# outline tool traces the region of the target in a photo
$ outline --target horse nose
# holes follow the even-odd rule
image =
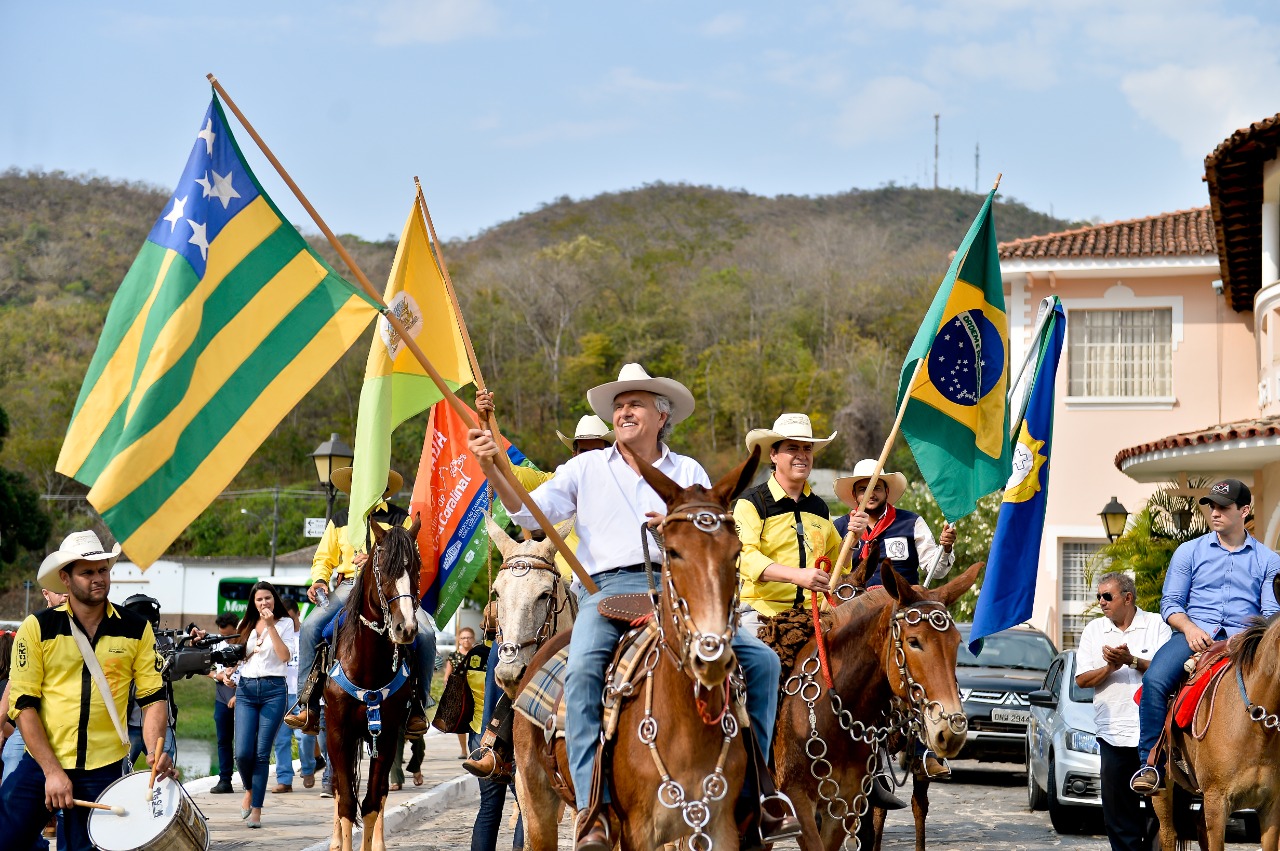
[[[690,666],[695,677],[704,688],[714,688],[723,683],[736,664],[736,656],[732,648],[724,644],[720,652],[712,659],[705,659],[702,654],[697,654],[691,662]]]

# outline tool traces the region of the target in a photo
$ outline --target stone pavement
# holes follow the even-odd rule
[[[187,784],[187,788],[208,820],[211,837],[210,851],[229,851],[233,849],[261,848],[276,851],[297,851],[329,840],[332,826],[333,799],[322,798],[319,771],[314,788],[304,789],[300,772],[295,771],[292,793],[272,794],[269,790],[276,784],[273,765],[262,815],[263,828],[259,830],[248,829],[239,815],[243,794],[238,775],[232,778],[236,793],[213,795],[208,792],[217,778],[203,778]],[[433,728],[426,738],[426,754],[423,765],[424,786],[414,787],[411,775],[406,777],[406,786],[400,791],[388,795],[388,810],[425,796],[434,789],[449,792],[465,785],[461,782],[449,785],[461,775],[469,779],[463,790],[475,796],[475,783],[461,769],[461,762],[458,758],[459,745],[456,736],[439,734]],[[366,775],[368,762],[363,760],[361,770],[362,779]]]
[[[1034,851],[1038,849],[1062,848],[1104,851],[1110,847],[1104,834],[1087,834],[1060,837],[1051,827],[1047,812],[1031,812],[1027,807],[1024,770],[1018,765],[1005,763],[986,764],[969,761],[953,761],[954,779],[930,785],[931,806],[926,835],[928,848],[940,851]],[[464,804],[438,813],[388,836],[388,848],[398,851],[467,851],[470,847],[471,827],[475,812],[474,798]],[[907,851],[914,848],[914,826],[908,809],[889,816],[883,848],[887,851]],[[1245,843],[1240,833],[1228,833],[1228,848],[1234,851],[1255,851],[1258,843]],[[512,848],[513,828],[507,817],[497,847],[501,851]],[[561,823],[559,850],[572,850],[568,819]],[[783,851],[799,848],[794,841],[776,847]],[[1081,820],[1087,826],[1092,820],[1087,816]]]

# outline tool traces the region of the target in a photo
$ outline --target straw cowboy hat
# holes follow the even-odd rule
[[[771,429],[752,429],[746,436],[746,445],[748,452],[759,446],[763,455],[768,453],[772,444],[785,440],[792,440],[811,444],[813,453],[817,452],[829,444],[838,433],[834,432],[826,439],[814,439],[810,418],[804,413],[783,413],[775,421]]]
[[[333,470],[330,476],[330,480],[334,487],[340,491],[349,494],[353,475],[353,467],[349,466]],[[403,477],[394,470],[389,470],[387,487],[383,495],[385,497],[399,492],[403,484]]]
[[[574,442],[581,439],[594,439],[603,440],[613,443],[615,436],[606,423],[600,417],[593,415],[585,415],[578,421],[573,438],[569,437],[557,430],[556,434],[562,443],[572,450]]]
[[[858,500],[854,495],[854,489],[856,484],[870,479],[878,463],[873,459],[863,459],[856,464],[852,475],[835,479],[834,488],[836,497],[844,504],[854,508],[858,507]],[[886,484],[889,504],[896,503],[906,490],[907,484],[906,478],[902,473],[882,471],[878,479]]]
[[[44,589],[61,594],[69,592],[66,583],[59,577],[59,570],[78,561],[109,561],[113,564],[121,552],[121,546],[117,542],[110,551],[105,550],[98,536],[92,531],[73,532],[65,538],[57,551],[49,554],[42,562],[37,575],[37,582]]]
[[[651,377],[639,363],[628,363],[621,368],[618,380],[591,388],[587,394],[588,401],[595,414],[608,423],[612,421],[614,399],[620,394],[629,391],[644,391],[670,398],[672,405],[669,422],[672,426],[682,421],[692,414],[695,404],[693,395],[684,385],[673,379],[661,377]]]

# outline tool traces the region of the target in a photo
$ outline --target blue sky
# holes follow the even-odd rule
[[[823,194],[890,183],[933,185],[933,113],[941,113],[940,183],[974,188],[974,146],[981,144],[979,186],[985,191],[1000,170],[1006,194],[1065,218],[1123,219],[1205,204],[1203,157],[1234,129],[1280,111],[1280,4],[1250,0],[893,2],[878,0],[822,3],[520,2],[485,0],[364,0],[358,3],[129,3],[0,1],[0,165],[95,174],[174,187],[208,103],[208,71],[217,75],[334,229],[376,239],[398,233],[412,201],[412,176],[420,174],[441,236],[468,236],[561,196],[583,197],[660,180],[725,186],[763,194]],[[249,155],[258,177],[295,222],[304,215],[260,156]]]

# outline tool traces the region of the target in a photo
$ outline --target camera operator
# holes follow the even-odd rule
[[[157,651],[161,652],[165,643],[172,644],[172,638],[160,636],[160,606],[158,601],[146,594],[134,594],[124,601],[123,608],[142,616],[148,621],[157,637]],[[128,729],[130,744],[128,763],[132,767],[139,756],[147,750],[147,743],[143,741],[142,720],[142,710],[136,700],[135,689],[131,689],[129,698]],[[178,710],[175,703],[169,674],[164,672],[162,693],[167,705],[167,719],[165,735],[164,751],[176,765],[176,721]]]
[[[215,695],[214,718],[217,736],[218,768],[218,782],[209,792],[216,794],[224,794],[233,792],[231,781],[234,765],[234,741],[235,665],[218,664],[208,676],[216,681]],[[230,638],[237,634],[238,619],[234,614],[226,613],[217,617],[216,625],[220,635]],[[224,641],[214,645],[213,650],[221,650],[228,644]]]

